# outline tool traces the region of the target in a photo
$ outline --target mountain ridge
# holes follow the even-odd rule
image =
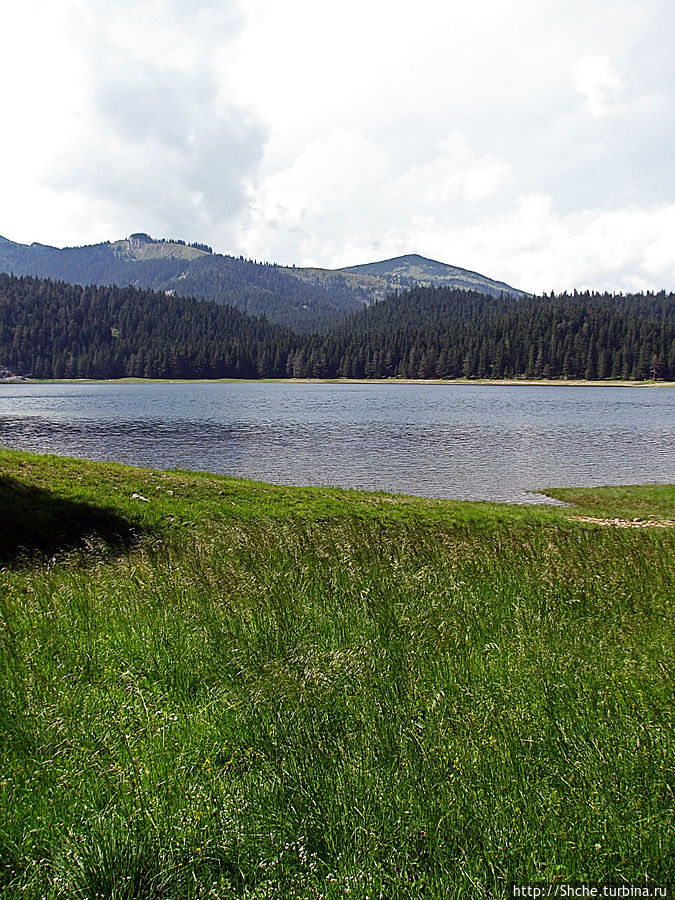
[[[476,291],[493,296],[510,295],[515,298],[528,296],[525,292],[475,272],[412,254],[381,261],[336,269],[284,266],[215,253],[207,245],[171,239],[156,239],[139,231],[124,239],[74,247],[59,248],[38,243],[20,244],[0,236],[0,271],[66,281],[77,284],[130,286],[184,296],[193,296],[231,305],[252,315],[264,315],[272,321],[303,331],[327,327],[347,315],[379,301],[390,293],[415,286],[443,286]]]

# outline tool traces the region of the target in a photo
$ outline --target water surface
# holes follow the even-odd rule
[[[675,482],[675,390],[667,388],[518,385],[294,384],[254,383],[188,383],[6,384],[0,385],[0,445],[39,452],[129,463],[148,467],[203,470],[283,484],[329,485],[458,499],[541,502],[531,491],[550,486]]]

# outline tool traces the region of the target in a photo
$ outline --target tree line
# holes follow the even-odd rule
[[[663,292],[615,296],[588,292],[518,299],[508,296],[497,297],[447,288],[419,287],[393,295],[345,318],[326,331],[302,334],[223,304],[125,287],[79,286],[57,281],[0,274],[0,366],[39,378],[115,378],[128,376],[156,378],[333,378],[487,378],[652,379],[675,380],[675,295]]]

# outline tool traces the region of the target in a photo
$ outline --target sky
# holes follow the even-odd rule
[[[670,0],[421,0],[343,0],[335,4],[304,0],[23,0],[3,10],[0,234],[13,241],[69,246],[115,240],[135,232],[207,243],[218,252],[284,264],[342,267],[414,253],[473,270],[533,293],[587,288],[612,291],[675,289],[675,17]]]

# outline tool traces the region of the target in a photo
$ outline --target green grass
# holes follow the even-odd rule
[[[184,472],[168,473],[2,451],[0,501],[6,546],[0,588],[0,898],[450,898],[507,896],[511,880],[672,881],[675,874],[674,769],[674,530],[618,529],[567,521],[569,513],[673,518],[673,487],[555,491],[580,509],[441,502],[337,490],[286,488]]]
[[[651,517],[658,519],[675,520],[675,485],[645,485],[641,486],[609,486],[590,489],[568,488],[547,490],[545,494],[574,505],[576,514],[602,517],[608,516],[629,519],[637,518],[644,519]]]

